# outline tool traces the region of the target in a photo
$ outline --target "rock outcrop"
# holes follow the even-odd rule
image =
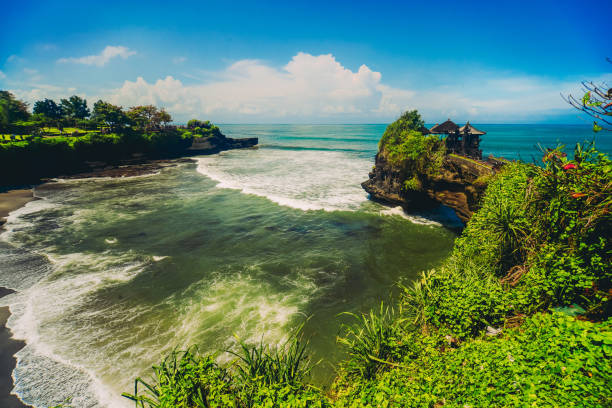
[[[418,190],[409,189],[405,187],[405,181],[414,176],[397,167],[390,164],[384,154],[379,152],[376,157],[375,166],[369,174],[369,180],[362,183],[362,187],[369,193],[372,199],[386,203],[401,206],[407,211],[431,209],[441,204],[452,208],[462,221],[467,222],[476,209],[478,202],[486,187],[486,179],[496,173],[496,167],[491,163],[479,161],[456,155],[446,155],[442,168],[435,176],[421,174],[417,175],[421,185]]]
[[[192,144],[188,149],[189,154],[209,154],[227,150],[252,147],[258,144],[258,138],[246,138],[236,139],[224,137],[210,137],[208,138],[195,138]]]

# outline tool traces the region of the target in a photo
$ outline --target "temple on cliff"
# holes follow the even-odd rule
[[[449,119],[447,121],[436,125],[427,130],[427,134],[446,135],[446,145],[448,152],[468,157],[482,161],[482,151],[479,147],[480,141],[480,136],[487,133],[473,127],[468,121],[464,126],[460,127]]]

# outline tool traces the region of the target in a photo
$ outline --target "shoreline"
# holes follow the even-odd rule
[[[0,308],[0,406],[8,408],[31,408],[31,406],[25,404],[12,392],[14,388],[14,381],[12,375],[17,363],[16,353],[22,349],[26,344],[24,341],[13,338],[13,334],[6,324],[11,314],[9,306],[4,306]],[[0,192],[0,233],[4,228],[6,218],[10,213],[22,207],[29,202],[35,199],[34,194],[34,188],[29,189],[18,189]],[[13,290],[0,286],[0,298],[16,292]]]
[[[26,341],[14,339],[12,331],[7,327],[7,322],[11,315],[10,308],[3,305],[0,309],[0,406],[4,408],[33,408],[20,400],[18,396],[12,393],[15,385],[12,375],[17,363],[16,353],[25,347]],[[192,163],[196,161],[189,158],[149,160],[137,163],[125,163],[113,166],[106,165],[102,167],[94,168],[91,171],[63,176],[60,178],[67,179],[82,179],[108,177],[112,178],[131,177],[154,174],[165,168],[177,166],[182,163]],[[37,199],[34,195],[35,185],[31,188],[17,188],[0,191],[0,232],[4,231],[4,225],[10,213],[21,208],[31,201]],[[0,298],[16,292],[11,289],[0,286]],[[36,186],[50,182],[50,180],[42,180]]]
[[[27,405],[19,399],[17,395],[13,394],[14,382],[12,375],[14,369],[17,363],[16,353],[22,349],[27,344],[23,341],[14,339],[11,331],[6,325],[7,321],[11,314],[8,306],[0,307],[0,406],[7,408],[33,408]],[[15,291],[0,286],[0,298],[15,292]]]
[[[30,188],[26,189],[22,188],[23,189],[16,189],[0,192],[0,231],[2,230],[8,216],[12,212],[22,207],[29,202],[35,199],[34,194],[34,189]],[[0,291],[0,297],[4,296]]]
[[[133,177],[154,174],[165,168],[175,167],[183,163],[195,163],[195,160],[190,158],[178,158],[174,159],[161,159],[147,160],[135,162],[127,162],[115,165],[108,165],[105,163],[100,163],[100,165],[92,167],[92,169],[88,171],[72,174],[59,176],[55,178],[70,180],[76,179],[99,178],[114,178]],[[49,181],[44,179],[42,184]]]

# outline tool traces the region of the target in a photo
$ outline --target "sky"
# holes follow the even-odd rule
[[[191,118],[207,119],[217,123],[389,123],[407,109],[418,109],[429,124],[451,119],[476,123],[589,123],[588,119],[566,104],[560,94],[581,95],[580,81],[587,80],[612,86],[612,64],[605,59],[612,56],[612,37],[607,29],[612,10],[612,1],[411,1],[188,1],[101,1],[8,1],[0,7],[0,89],[9,90],[30,104],[45,98],[58,100],[77,93],[91,104],[100,98],[127,107],[150,103],[167,109],[179,124]]]

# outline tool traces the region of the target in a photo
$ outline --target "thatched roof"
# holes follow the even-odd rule
[[[424,135],[428,135],[430,133],[429,129],[424,126],[423,126],[418,130]]]
[[[458,131],[463,134],[467,133],[473,135],[483,135],[487,133],[479,130],[470,125],[468,120],[465,126],[461,127]]]
[[[433,134],[446,134],[456,132],[459,130],[459,126],[453,122],[449,119],[441,124],[436,124],[436,125],[429,129],[429,132]]]

